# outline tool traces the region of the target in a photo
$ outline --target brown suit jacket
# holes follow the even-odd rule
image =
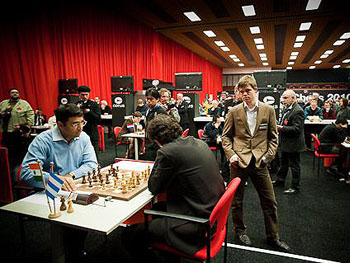
[[[246,168],[249,164],[250,161],[253,155],[256,160],[255,166],[259,168],[263,166],[262,161],[263,156],[265,156],[267,162],[270,162],[275,156],[278,144],[278,136],[275,112],[274,108],[259,101],[258,104],[257,120],[255,130],[251,135],[243,103],[239,104],[229,111],[226,117],[222,137],[222,144],[227,158],[230,159],[235,153],[240,157],[239,166],[242,168]]]

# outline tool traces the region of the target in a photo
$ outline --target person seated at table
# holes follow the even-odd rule
[[[331,107],[331,105],[329,101],[327,101],[324,103],[323,110],[323,115],[324,119],[335,119],[336,117],[335,109]]]
[[[335,154],[340,154],[340,149],[339,144],[343,142],[347,136],[347,132],[348,124],[346,119],[342,118],[337,118],[335,123],[329,124],[325,126],[322,130],[320,134],[320,141],[321,145],[320,150],[320,153]],[[339,155],[341,156],[336,159],[336,163],[328,169],[328,172],[338,174],[340,173],[344,174],[344,171],[342,169],[342,164],[345,160],[344,155]],[[322,144],[327,144],[323,146]]]
[[[101,111],[101,115],[111,115],[112,113],[111,107],[107,104],[107,102],[108,101],[102,100],[100,104],[99,103]],[[112,119],[102,119],[101,117],[100,124],[107,127],[108,129],[108,136],[110,139],[113,135]]]
[[[148,137],[159,146],[157,157],[148,182],[148,188],[153,195],[167,193],[167,201],[162,203],[156,203],[152,209],[163,210],[168,212],[204,218],[208,218],[212,210],[225,190],[224,183],[220,175],[219,168],[214,156],[205,142],[195,138],[192,136],[182,137],[182,129],[179,124],[170,115],[158,114],[148,125]],[[154,262],[152,258],[151,252],[147,249],[148,245],[147,241],[158,241],[163,242],[187,254],[193,254],[198,250],[205,245],[205,237],[204,226],[197,224],[174,219],[160,218],[153,218],[148,227],[148,232],[146,232],[144,223],[129,228],[122,234],[123,242],[130,251],[136,262],[141,262],[146,259],[150,262]]]
[[[220,107],[219,106],[219,102],[217,100],[213,100],[211,104],[212,104],[212,106],[208,111],[208,115],[211,116],[217,115],[221,116],[222,112],[222,108]]]
[[[138,99],[137,102],[137,106],[135,110],[135,111],[142,112],[140,113],[144,116],[146,116],[147,111],[149,108],[146,104],[145,106],[143,99]]]
[[[139,131],[143,131],[144,127],[141,123],[142,114],[137,111],[133,113],[132,117],[125,120],[122,126],[122,128],[118,134],[117,140],[121,142],[122,143],[129,143],[129,145],[127,151],[125,155],[125,158],[133,158],[134,154],[134,138],[126,137],[122,137],[122,135]],[[139,139],[139,145],[141,145],[141,139]]]
[[[322,120],[323,118],[323,113],[321,108],[317,106],[317,101],[313,99],[312,99],[310,103],[310,106],[307,106],[304,111],[305,117],[306,120],[310,120],[317,117]]]
[[[340,106],[336,114],[336,117],[339,118],[343,118],[347,120],[350,120],[350,108],[348,106],[348,100],[345,98],[341,98],[339,101],[339,106]]]
[[[47,123],[47,119],[45,114],[44,116],[42,113],[42,110],[39,106],[35,112],[34,121],[34,126],[42,126]]]

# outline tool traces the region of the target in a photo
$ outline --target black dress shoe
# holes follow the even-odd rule
[[[300,191],[297,189],[290,188],[286,190],[282,193],[289,195],[292,195],[297,193]]]
[[[285,182],[283,181],[277,180],[273,180],[272,182],[273,186],[277,187],[282,186],[284,187]]]
[[[242,245],[248,245],[246,246],[252,245],[252,243],[248,235],[244,234],[239,234],[241,235],[235,235],[235,241]]]
[[[279,240],[267,240],[267,244],[272,248],[279,251],[284,252],[288,252],[290,251],[290,247],[283,241]]]

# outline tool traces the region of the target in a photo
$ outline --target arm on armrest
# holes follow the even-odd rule
[[[170,218],[182,220],[199,223],[202,224],[209,224],[209,219],[196,217],[192,216],[178,214],[161,211],[153,210],[145,210],[144,213],[146,218],[148,215],[152,215]]]

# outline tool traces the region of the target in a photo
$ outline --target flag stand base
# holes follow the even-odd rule
[[[48,216],[48,218],[52,219],[57,218],[61,216],[61,213],[59,212],[55,212],[57,213],[50,213]]]

